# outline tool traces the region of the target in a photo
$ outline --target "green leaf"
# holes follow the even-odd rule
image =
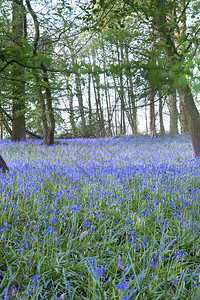
[[[51,65],[52,59],[51,58],[46,56],[43,61],[44,64],[48,69]]]
[[[72,68],[72,73],[77,74],[79,73],[80,66],[78,64],[74,64]]]

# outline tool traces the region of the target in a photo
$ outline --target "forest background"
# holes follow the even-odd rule
[[[10,0],[0,2],[1,25],[0,30],[0,102],[1,136],[11,136],[11,140],[25,140],[27,136],[42,138],[44,144],[52,145],[55,137],[99,137],[135,134],[142,130],[154,138],[158,133],[164,134],[166,130],[173,134],[190,132],[195,156],[200,156],[200,120],[198,111],[199,81],[199,33],[200,1],[182,0],[114,1],[109,0],[73,1],[50,1]]]

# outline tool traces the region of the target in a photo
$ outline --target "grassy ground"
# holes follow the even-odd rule
[[[0,144],[0,150],[10,169],[10,173],[0,179],[0,299],[109,299],[150,299],[200,299],[200,161],[193,158],[192,148],[188,137],[167,137],[151,140],[147,137],[88,140],[64,140],[52,147],[46,147],[32,141],[16,143],[6,141]]]

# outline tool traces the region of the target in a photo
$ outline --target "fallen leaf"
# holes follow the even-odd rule
[[[173,283],[169,283],[168,288],[169,289],[175,292],[176,291],[176,287]]]
[[[8,290],[7,297],[10,298],[18,294],[19,292],[19,291],[15,285],[14,284],[10,286]]]
[[[117,271],[121,272],[125,272],[126,270],[126,266],[121,262],[120,261],[117,269]]]
[[[65,297],[66,293],[64,293],[60,296],[59,300],[63,300]]]
[[[80,235],[80,240],[82,240],[88,233],[87,229],[86,231],[82,232]]]

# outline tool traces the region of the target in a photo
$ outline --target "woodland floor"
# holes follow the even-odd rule
[[[110,299],[124,300],[131,299],[200,299],[200,160],[194,159],[190,139],[186,136],[165,136],[151,140],[147,137],[133,137],[98,139],[59,140],[58,144],[51,147],[41,146],[39,142],[31,140],[24,142],[14,143],[4,140],[0,145],[1,154],[11,170],[7,175],[1,174],[0,182],[0,299]]]

